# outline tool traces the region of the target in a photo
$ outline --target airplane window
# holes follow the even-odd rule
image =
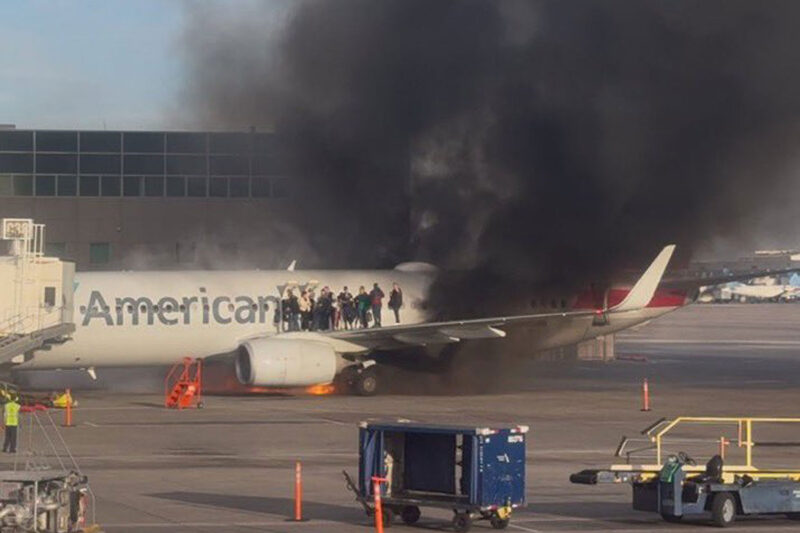
[[[257,310],[258,306],[256,303],[253,303],[252,306],[251,306],[253,310]]]
[[[208,304],[204,304],[203,308],[205,309],[203,310],[209,310],[210,308]]]
[[[128,312],[133,312],[133,306],[130,304],[128,304],[127,309]]]
[[[159,309],[157,305],[156,305],[152,306],[153,313],[154,312],[158,312],[158,308]]]
[[[186,310],[186,306],[183,304],[182,303],[179,307],[180,312],[181,311],[185,311]]]
[[[165,309],[168,313],[169,312],[173,311],[173,306],[171,304],[167,304],[165,307]]]
[[[146,312],[147,308],[145,305],[142,305],[140,308],[140,309],[142,312]]]
[[[82,313],[86,313],[87,308],[85,307],[87,306],[81,306],[80,308],[80,312]]]
[[[234,311],[235,308],[233,304],[229,304],[228,306],[228,310],[230,311]]]
[[[103,309],[104,312],[108,313],[110,310],[111,309],[107,306],[106,305]]]

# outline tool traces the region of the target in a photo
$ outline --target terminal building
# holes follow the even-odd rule
[[[0,126],[0,216],[5,217],[31,218],[46,225],[45,254],[75,261],[79,270],[215,268],[220,265],[247,267],[279,267],[284,258],[276,255],[272,245],[284,241],[279,222],[291,203],[290,180],[282,168],[274,134],[258,132],[83,131],[26,130]]]

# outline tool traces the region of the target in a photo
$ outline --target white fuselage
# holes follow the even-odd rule
[[[396,281],[403,290],[403,307],[400,312],[401,324],[417,324],[427,320],[424,301],[435,274],[430,271],[381,270],[376,271],[160,271],[138,272],[84,272],[75,274],[74,309],[75,332],[67,342],[53,345],[49,350],[36,352],[33,358],[20,365],[20,369],[78,368],[175,364],[185,357],[202,358],[232,352],[246,339],[277,334],[274,312],[287,285],[298,295],[302,289],[314,287],[316,297],[327,285],[336,296],[346,285],[355,297],[361,285],[369,292],[376,282],[386,295],[383,304],[383,326],[394,325],[395,319],[387,304],[392,285]],[[572,321],[540,321],[530,328],[528,346],[534,351],[574,344],[587,339],[621,330],[655,318],[681,305],[668,304],[615,314],[609,324],[596,324],[591,316],[584,316]],[[551,307],[531,309],[531,313],[554,312]]]
[[[345,285],[355,297],[361,285],[369,292],[376,281],[386,295],[383,302],[383,324],[395,324],[394,315],[387,305],[393,282],[397,282],[403,290],[404,305],[400,312],[401,323],[410,324],[425,321],[421,302],[432,279],[431,272],[406,272],[395,270],[371,271],[276,271],[199,271],[91,272],[75,273],[74,305],[76,329],[71,340],[38,354],[19,368],[81,368],[85,367],[172,364],[186,357],[200,358],[233,351],[246,338],[276,334],[274,319],[281,292],[288,285],[296,295],[305,287],[313,287],[317,297],[323,287],[328,286],[336,296]]]

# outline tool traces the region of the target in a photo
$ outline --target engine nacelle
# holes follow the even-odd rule
[[[328,343],[310,340],[264,338],[251,340],[240,345],[235,360],[235,369],[237,378],[243,385],[270,387],[295,387],[329,383],[334,379],[337,371],[337,353]]]

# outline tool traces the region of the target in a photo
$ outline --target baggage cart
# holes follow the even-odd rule
[[[513,510],[525,505],[526,426],[484,427],[423,424],[399,421],[385,423],[361,422],[359,429],[359,469],[357,481],[344,471],[348,488],[353,491],[369,517],[374,515],[373,477],[386,480],[380,484],[384,526],[389,526],[396,514],[407,524],[418,522],[423,507],[452,509],[454,513],[452,523],[456,531],[467,532],[474,520],[488,520],[495,529],[503,529],[508,526]]]

